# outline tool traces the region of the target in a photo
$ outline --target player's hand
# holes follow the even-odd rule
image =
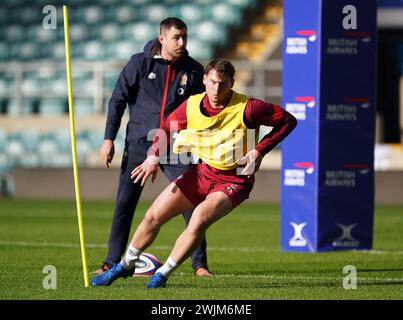
[[[109,164],[112,162],[114,155],[115,151],[114,144],[113,140],[111,140],[105,139],[101,147],[100,152],[100,157],[103,162],[104,163],[106,168],[109,168]]]
[[[131,179],[133,179],[135,184],[136,183],[142,179],[141,182],[141,186],[144,186],[149,176],[152,175],[152,182],[154,182],[157,176],[159,159],[157,156],[151,155],[147,157],[147,158],[141,165],[132,170],[131,175]]]
[[[258,171],[260,167],[263,157],[255,148],[244,155],[238,162],[241,165],[245,165],[245,166],[241,172],[241,175],[251,175]]]

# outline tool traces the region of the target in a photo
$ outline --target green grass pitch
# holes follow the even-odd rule
[[[209,264],[214,276],[206,278],[193,277],[190,261],[186,261],[169,280],[167,288],[159,290],[145,290],[147,277],[119,279],[110,287],[84,288],[75,201],[0,200],[0,299],[196,299],[251,299],[399,299],[403,299],[403,208],[396,206],[377,206],[375,215],[374,246],[373,251],[351,251],[324,253],[285,253],[280,250],[279,205],[245,203],[210,228],[207,235]],[[114,204],[110,202],[93,202],[83,201],[84,223],[89,271],[96,269],[106,254],[106,246]],[[153,246],[146,250],[165,261],[176,238],[184,226],[183,218],[177,217],[164,226]],[[348,264],[357,268],[357,289],[343,289],[343,268]],[[57,289],[44,289],[43,284],[44,277],[43,268],[49,264],[57,269]],[[149,203],[140,203],[133,224],[137,225],[144,214]]]

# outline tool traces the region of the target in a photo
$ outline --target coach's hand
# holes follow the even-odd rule
[[[244,155],[238,162],[241,165],[245,165],[245,168],[241,171],[241,175],[251,175],[258,171],[260,167],[262,160],[262,156],[255,148]]]
[[[115,151],[114,144],[113,140],[111,140],[105,139],[102,146],[101,145],[100,153],[100,157],[101,159],[104,163],[106,168],[109,168],[109,164],[112,162],[114,155]]]
[[[147,158],[142,164],[134,169],[131,173],[131,179],[134,179],[134,183],[136,183],[141,179],[142,179],[141,184],[141,186],[145,186],[144,185],[150,175],[152,175],[152,182],[154,182],[157,176],[159,159],[157,156],[151,155],[147,157]]]

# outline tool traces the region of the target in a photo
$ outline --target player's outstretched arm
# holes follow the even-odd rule
[[[159,160],[159,157],[153,155],[149,155],[145,161],[131,172],[131,179],[136,183],[142,179],[141,182],[141,187],[142,185],[143,187],[147,180],[150,175],[152,176],[152,182],[154,182],[157,176]]]

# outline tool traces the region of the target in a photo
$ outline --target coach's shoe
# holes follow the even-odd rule
[[[122,265],[118,263],[111,268],[105,272],[99,275],[91,280],[91,285],[94,286],[108,286],[112,284],[115,280],[121,277],[126,278],[129,276],[133,275],[134,271],[134,268],[129,270],[124,269]]]
[[[105,262],[103,262],[101,266],[96,270],[92,272],[91,273],[91,274],[96,275],[98,275],[103,273],[107,271],[115,265],[116,264],[112,264]]]
[[[159,272],[158,272],[152,276],[149,282],[145,287],[146,288],[161,288],[166,287],[166,285],[167,279]]]
[[[196,277],[197,276],[198,277],[211,276],[213,275],[208,269],[203,267],[200,267],[196,269],[194,273]]]

